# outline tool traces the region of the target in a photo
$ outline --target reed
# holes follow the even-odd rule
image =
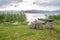
[[[7,14],[4,13],[2,14],[0,14],[0,22],[4,21],[5,22],[17,22],[15,21],[19,22],[23,22],[26,21],[26,15],[23,13],[18,14],[16,13],[17,14],[9,13],[5,13]]]

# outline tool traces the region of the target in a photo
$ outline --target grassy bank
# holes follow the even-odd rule
[[[28,25],[20,25],[22,24],[14,25],[10,24],[6,23],[8,24],[0,24],[0,40],[60,40],[60,25],[55,24],[53,25],[54,29],[55,30],[51,30],[45,29],[45,25],[43,30],[30,29]],[[58,23],[60,24],[60,20]]]

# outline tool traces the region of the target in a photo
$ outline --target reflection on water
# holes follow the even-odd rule
[[[45,14],[38,14],[26,13],[27,19],[27,21],[31,22],[37,20],[39,18],[45,19],[46,18]]]

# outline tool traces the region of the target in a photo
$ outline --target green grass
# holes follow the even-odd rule
[[[0,24],[0,40],[60,40],[60,25],[59,25],[55,23],[53,26],[55,29],[56,30],[51,30],[45,29],[45,26],[43,30],[30,29],[28,25],[19,25],[21,24],[15,25],[10,24],[6,23],[8,24]]]

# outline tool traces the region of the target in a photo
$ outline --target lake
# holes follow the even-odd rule
[[[43,19],[49,18],[48,17],[48,16],[53,15],[60,15],[56,13],[54,13],[48,14],[48,12],[46,16],[46,13],[25,13],[27,18],[27,19],[28,22],[32,22],[38,19],[38,18]]]

